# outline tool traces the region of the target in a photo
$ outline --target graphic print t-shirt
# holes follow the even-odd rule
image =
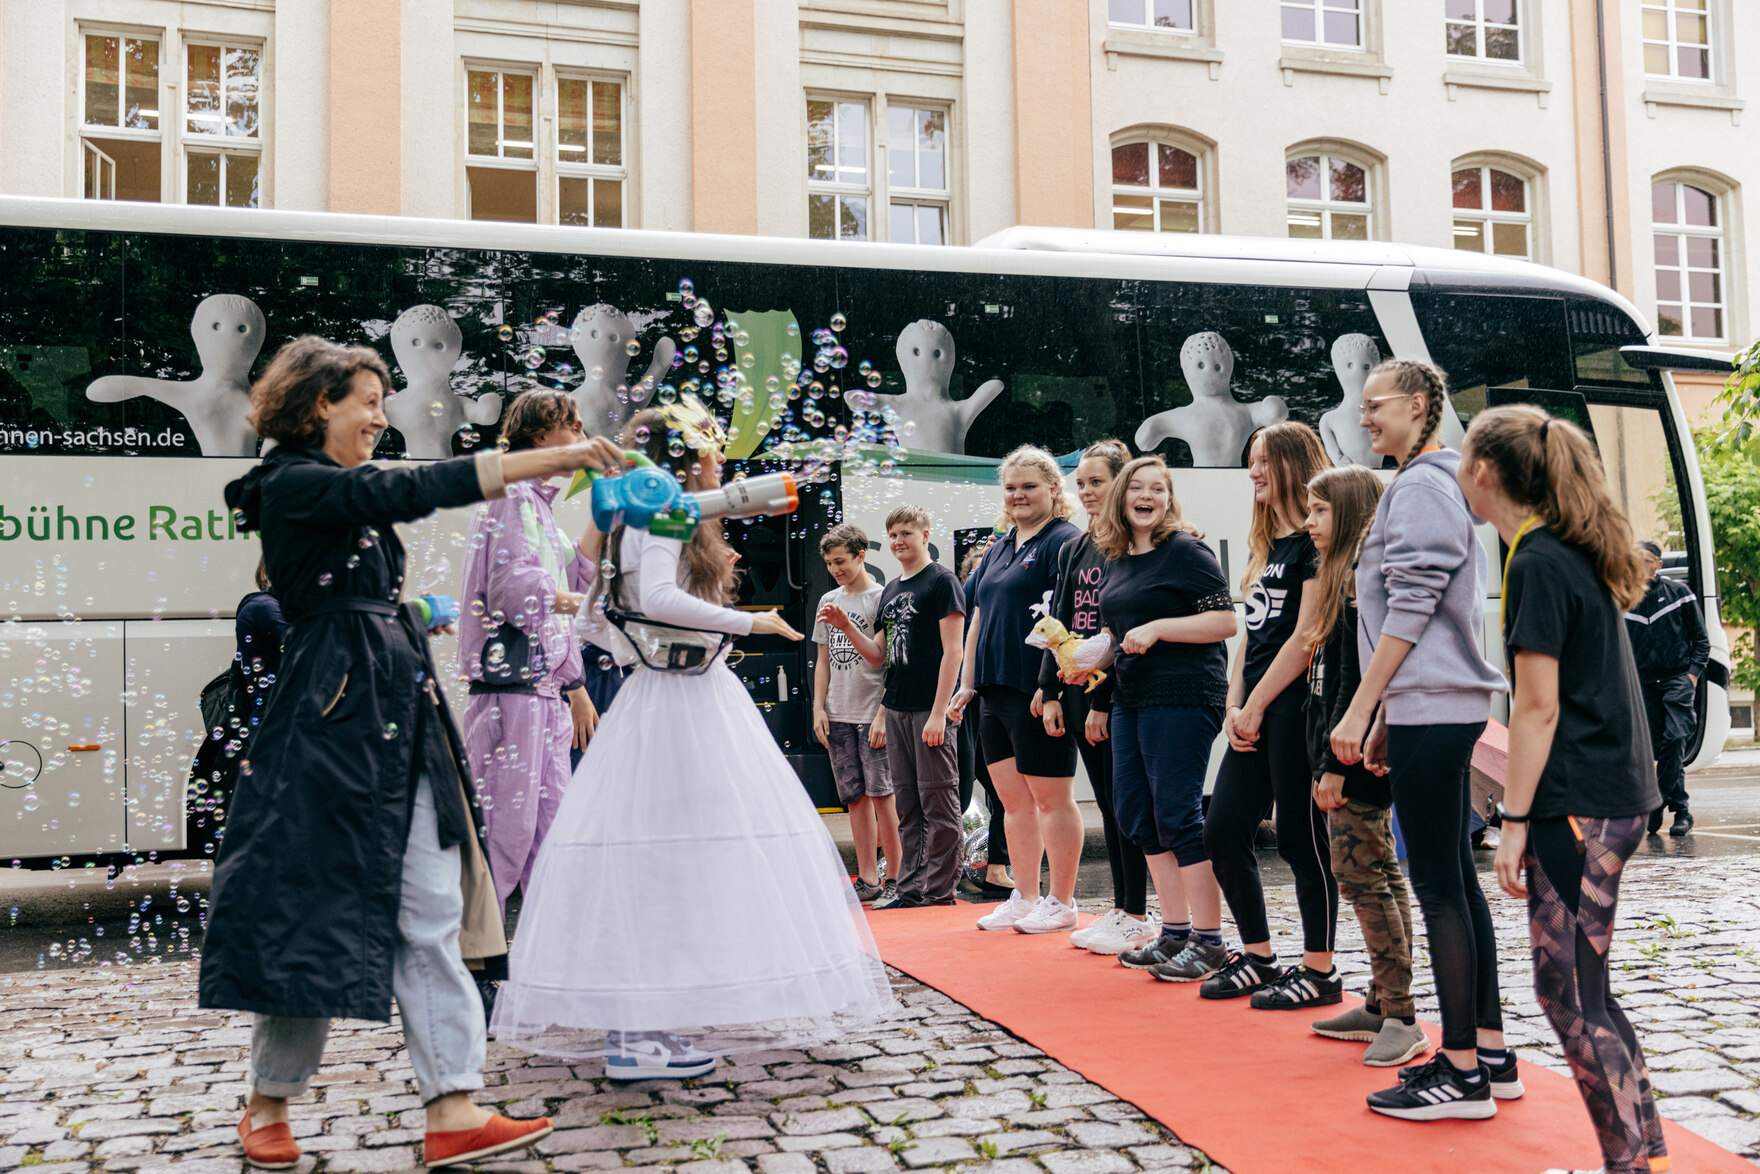
[[[829,677],[825,707],[828,720],[845,723],[867,723],[872,721],[880,706],[884,687],[884,667],[869,665],[842,631],[822,621],[816,621],[812,636],[814,642],[828,647]],[[838,605],[848,616],[853,628],[870,638],[875,635],[878,610],[883,588],[869,579],[870,587],[857,596],[835,586],[822,597],[815,614],[829,604]]]
[[[1504,595],[1504,639],[1516,697],[1523,688],[1515,653],[1525,650],[1558,659],[1558,719],[1549,753],[1530,810],[1534,818],[1579,817],[1612,818],[1646,814],[1661,805],[1641,688],[1621,613],[1584,550],[1566,543],[1541,526],[1524,534],[1508,564]]]
[[[1318,554],[1310,535],[1303,529],[1272,542],[1265,571],[1245,596],[1246,656],[1243,668],[1244,697],[1250,695],[1287,641],[1295,636],[1304,584],[1318,572]],[[1299,676],[1281,692],[1267,709],[1283,712],[1301,708],[1306,687]]]
[[[912,577],[895,579],[885,586],[879,606],[879,622],[884,631],[886,656],[884,706],[901,711],[928,711],[935,705],[942,652],[939,623],[944,616],[965,613],[965,596],[954,574],[940,563],[931,563]]]

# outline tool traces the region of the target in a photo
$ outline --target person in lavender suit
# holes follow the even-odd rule
[[[474,784],[481,798],[497,898],[503,908],[515,887],[525,888],[540,847],[570,779],[569,749],[588,738],[598,717],[583,687],[583,658],[573,635],[573,619],[595,566],[557,527],[551,507],[561,485],[537,480],[511,485],[506,497],[480,506],[467,539],[459,637],[460,670],[470,683],[464,722],[465,749]],[[506,451],[547,448],[579,443],[584,437],[583,425],[571,395],[540,389],[523,394],[509,407],[501,435]]]

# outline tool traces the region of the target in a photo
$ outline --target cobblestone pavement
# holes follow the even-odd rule
[[[515,1116],[553,1114],[558,1127],[533,1156],[483,1167],[512,1174],[667,1167],[679,1174],[881,1174],[953,1166],[965,1174],[1122,1174],[1221,1169],[1134,1108],[937,992],[894,974],[903,1010],[895,1020],[825,1047],[751,1057],[698,1082],[607,1086],[595,1065],[571,1068],[490,1044],[489,1086],[477,1098]],[[48,970],[0,976],[0,1172],[236,1174],[243,1167],[234,1130],[242,1106],[248,1039],[247,1017],[196,1010],[192,964],[175,962],[137,967]],[[1760,1144],[1760,859],[1635,860],[1627,870],[1614,957],[1616,987],[1643,1038],[1665,1114],[1752,1160]],[[421,1115],[396,1027],[351,1021],[338,1025],[315,1094],[294,1104],[294,1128],[308,1154],[297,1173],[403,1170],[419,1159]],[[1563,1071],[1559,1050],[1532,996],[1521,903],[1493,894],[1510,1037],[1527,1059]],[[1341,910],[1339,960],[1351,989],[1361,989],[1368,969],[1349,908]],[[1293,894],[1271,893],[1276,937],[1295,942]],[[1425,957],[1419,957],[1420,1013],[1434,1015]]]

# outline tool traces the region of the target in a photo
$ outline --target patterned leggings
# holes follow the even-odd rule
[[[1624,864],[1645,836],[1645,816],[1612,819],[1576,818],[1538,819],[1531,824],[1525,862],[1537,997],[1562,1045],[1601,1144],[1606,1174],[1640,1174],[1651,1169],[1650,1159],[1667,1155],[1662,1130],[1637,1037],[1611,990],[1608,960],[1620,878]]]

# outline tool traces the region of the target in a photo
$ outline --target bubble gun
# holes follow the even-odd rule
[[[607,477],[589,469],[577,474],[568,497],[590,484],[592,517],[597,528],[608,534],[618,523],[644,529],[657,536],[688,542],[702,520],[723,517],[773,516],[793,512],[799,505],[798,487],[791,473],[778,473],[741,479],[714,489],[698,492],[685,492],[671,472],[658,468],[642,453],[626,450],[625,459],[630,466],[621,476]]]
[[[459,618],[460,610],[455,598],[448,595],[424,595],[413,602],[427,630],[432,631],[444,625],[455,623]]]

